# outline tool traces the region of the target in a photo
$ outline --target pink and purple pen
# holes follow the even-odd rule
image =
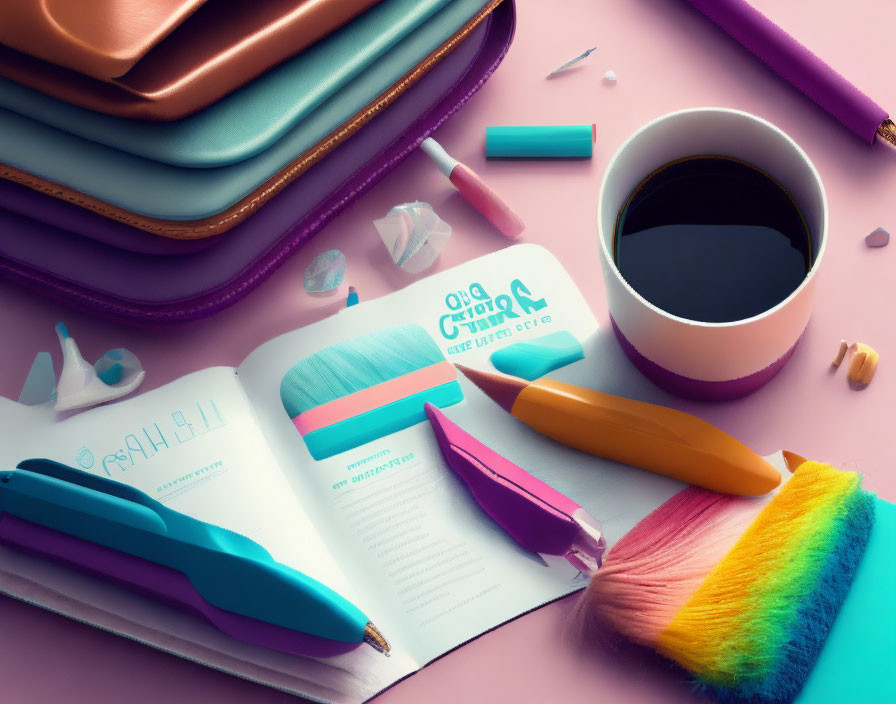
[[[468,202],[485,217],[506,237],[513,239],[519,236],[525,228],[523,221],[492,189],[487,186],[475,172],[449,155],[441,145],[432,138],[427,138],[419,146],[435,163]]]
[[[485,445],[451,421],[434,405],[427,403],[425,409],[444,459],[451,470],[465,482],[481,508],[521,546],[534,553],[563,557],[577,569],[589,576],[600,567],[606,544],[599,522],[577,503]]]
[[[784,79],[840,121],[853,132],[869,144],[876,140],[896,150],[896,126],[885,110],[814,54],[744,0],[687,0],[697,9]]]

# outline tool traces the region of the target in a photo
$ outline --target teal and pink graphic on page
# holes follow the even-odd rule
[[[312,458],[322,460],[427,420],[424,405],[428,402],[438,407],[450,406],[462,400],[463,394],[453,365],[446,360],[439,347],[426,331],[417,324],[388,328],[328,347],[297,363],[281,380],[280,395],[284,408],[303,438]]]

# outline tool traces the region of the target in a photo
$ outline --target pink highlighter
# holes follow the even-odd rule
[[[466,484],[483,510],[523,547],[535,553],[564,557],[577,569],[589,576],[600,567],[606,544],[599,522],[577,503],[483,444],[451,421],[434,405],[427,403],[425,409],[446,463]]]
[[[506,237],[514,239],[520,235],[525,228],[523,221],[496,193],[485,184],[475,172],[449,155],[441,145],[432,138],[427,138],[419,146],[435,163],[468,202],[492,223]]]

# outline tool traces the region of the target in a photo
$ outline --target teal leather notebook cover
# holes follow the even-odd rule
[[[269,147],[329,98],[337,93],[450,2],[446,0],[384,0],[338,31],[207,108],[189,117],[171,122],[143,121],[111,116],[72,105],[0,76],[0,106],[75,135],[156,161],[191,168],[206,168],[226,165],[247,159]]]
[[[487,4],[487,0],[452,0],[447,5],[293,127],[270,147],[252,157],[229,166],[203,169],[178,167],[145,158],[80,137],[11,111],[0,109],[0,133],[11,138],[0,140],[0,161],[51,181],[68,186],[95,198],[136,213],[166,220],[189,221],[214,216],[246,196],[391,86],[452,36]],[[250,112],[255,115],[268,109],[269,100],[258,96]],[[231,127],[238,125],[249,114],[236,111],[228,116]],[[387,0],[388,6],[413,4],[414,0]]]
[[[896,541],[896,505],[877,498],[875,525],[854,581],[838,614],[823,650],[798,699],[796,704],[896,703],[896,676],[893,662],[896,655]]]

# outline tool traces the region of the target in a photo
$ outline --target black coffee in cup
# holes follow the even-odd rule
[[[813,262],[811,239],[804,216],[790,194],[768,174],[746,162],[734,158],[702,154],[670,162],[651,173],[631,192],[616,220],[613,245],[614,262],[627,283],[649,302],[666,312],[690,320],[715,323],[741,320],[765,312],[787,298],[803,282]]]

